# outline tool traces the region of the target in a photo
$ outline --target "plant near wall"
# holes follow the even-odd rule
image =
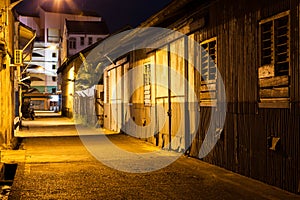
[[[79,70],[78,71],[76,80],[75,85],[75,90],[77,91],[84,90],[90,88],[99,83],[103,79],[101,70],[102,62],[97,63],[89,62],[87,60],[85,56],[81,53],[79,54],[82,62],[82,64]]]

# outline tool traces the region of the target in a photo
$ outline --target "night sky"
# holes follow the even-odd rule
[[[111,33],[127,25],[134,27],[138,26],[142,22],[146,20],[146,19],[160,10],[166,6],[172,0],[39,0],[43,2],[46,1],[50,2],[54,4],[60,2],[67,4],[74,7],[76,3],[78,9],[88,10],[97,12],[106,22]],[[31,13],[35,11],[38,5],[38,0],[25,0],[17,6],[17,10],[22,12]]]

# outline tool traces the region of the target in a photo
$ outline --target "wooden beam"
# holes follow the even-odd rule
[[[275,108],[279,109],[290,108],[290,103],[288,102],[262,102],[258,104],[259,108]]]
[[[213,84],[216,83],[216,79],[212,80],[209,80],[201,81],[201,85]]]
[[[215,100],[205,100],[200,102],[200,106],[207,107],[216,107],[217,105],[217,101]]]
[[[200,92],[211,91],[215,91],[216,89],[216,84],[208,84],[206,85],[202,85],[200,89],[202,91]]]
[[[201,92],[200,94],[200,98],[201,100],[204,99],[215,99],[216,97],[216,92]]]
[[[260,97],[263,98],[288,98],[289,96],[289,87],[283,87],[281,88],[265,89],[261,89],[260,92]]]
[[[289,102],[290,99],[288,98],[262,98],[264,99],[260,99],[261,103],[272,103],[285,102]]]
[[[216,41],[217,39],[217,37],[212,37],[214,38],[211,38],[200,43],[200,45],[206,44],[210,42]]]
[[[259,84],[261,88],[269,87],[284,86],[288,86],[289,84],[289,76],[279,76],[275,77],[265,78],[259,80]]]
[[[261,78],[274,77],[275,75],[275,69],[274,65],[265,65],[260,67],[259,68],[258,70],[259,78]]]
[[[290,11],[286,11],[281,13],[280,13],[272,17],[270,17],[266,19],[261,20],[259,23],[260,24],[262,24],[276,19],[286,16],[290,14]]]

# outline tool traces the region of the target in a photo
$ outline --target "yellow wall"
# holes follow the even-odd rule
[[[74,75],[74,67],[75,63],[73,63],[68,66],[68,69],[63,72],[62,75],[62,104],[63,114],[67,116],[68,117],[73,117],[73,106],[74,88],[74,80],[75,76]]]
[[[185,148],[185,129],[188,125],[191,130],[195,130],[194,123],[190,120],[190,124],[186,124],[185,117],[187,110],[191,116],[194,116],[194,108],[188,108],[186,102],[194,102],[193,95],[189,93],[188,97],[185,88],[185,84],[188,78],[191,89],[193,89],[194,79],[194,48],[193,44],[189,44],[188,64],[186,67],[184,58],[186,48],[185,39],[181,38],[168,44],[157,50],[150,53],[145,50],[139,50],[132,52],[129,64],[131,69],[124,68],[124,74],[129,73],[128,81],[125,77],[123,81],[124,88],[128,94],[123,97],[117,95],[115,99],[122,99],[124,104],[125,119],[122,121],[126,130],[122,130],[130,134],[134,134],[135,137],[142,138],[148,141],[161,146],[167,147],[169,142],[170,135],[172,139],[172,149],[181,150]],[[105,85],[105,93],[109,92],[109,96],[111,97],[113,88],[121,89],[114,85],[120,80],[121,76],[119,76],[121,67],[113,68],[107,67],[105,74],[105,79],[104,84],[109,83],[109,91],[107,91],[107,86]],[[144,104],[144,90],[143,86],[144,64],[151,64],[151,106]],[[109,108],[116,102],[105,102],[107,107],[105,110],[106,122],[104,127],[113,130],[115,126],[111,121],[113,108]],[[170,108],[172,110],[171,127],[170,130],[169,123],[170,118],[167,113]],[[151,128],[137,131],[136,126],[141,127],[148,126]],[[129,95],[131,97],[129,102],[130,106],[128,107],[127,99]],[[136,124],[128,123],[130,117]],[[169,84],[169,68],[171,68],[170,72],[171,79]],[[169,98],[169,93],[168,87],[172,90]],[[184,74],[187,67],[188,69],[188,74]],[[108,72],[109,71],[110,76],[106,81]],[[169,109],[169,100],[171,100],[171,106]],[[155,116],[153,121],[151,121],[151,116]],[[117,118],[121,113],[116,112]],[[193,34],[188,38],[193,39]],[[160,132],[155,136],[153,134]],[[149,126],[151,124],[155,126]]]
[[[5,70],[2,66],[0,69],[0,79],[1,84],[0,89],[0,111],[1,115],[0,130],[0,145],[7,144],[9,144],[11,139],[12,139],[13,127],[14,110],[12,109],[14,108],[12,94],[12,81],[10,80],[10,76],[9,59],[0,59],[0,63],[1,65],[6,64],[6,68]]]
[[[5,51],[0,53],[0,116],[1,114],[0,123],[0,149],[7,148],[11,147],[12,137],[13,139],[14,111],[14,99],[13,84],[14,76],[13,69],[10,65],[11,61],[11,56],[13,55],[14,39],[14,20],[11,12],[7,13],[4,12],[2,15],[2,22],[5,21],[7,25],[4,27],[4,31],[0,36],[2,41],[5,41],[4,45]],[[0,9],[2,9],[9,4],[9,1],[0,1]]]

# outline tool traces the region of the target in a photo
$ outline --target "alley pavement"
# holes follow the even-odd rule
[[[150,172],[138,173],[138,170],[133,173],[121,171],[103,164],[107,161],[122,162],[118,164],[123,165],[122,158],[109,153],[109,145],[103,143],[97,146],[98,150],[106,153],[101,161],[86,145],[88,140],[91,146],[96,146],[96,141],[104,137],[120,149],[134,153],[156,152],[158,148],[141,140],[125,135],[102,130],[98,132],[93,129],[93,134],[88,134],[79,137],[73,121],[62,117],[52,117],[50,118],[37,118],[33,121],[29,121],[25,123],[30,129],[24,129],[18,133],[22,141],[19,150],[1,151],[1,162],[12,163],[19,163],[9,199],[129,199],[252,199],[300,199],[299,195],[293,194],[265,184],[239,175],[193,158],[189,158],[172,152],[168,152],[154,155],[154,158],[161,156],[174,157],[180,157],[166,167]],[[134,160],[125,161],[134,164]]]

